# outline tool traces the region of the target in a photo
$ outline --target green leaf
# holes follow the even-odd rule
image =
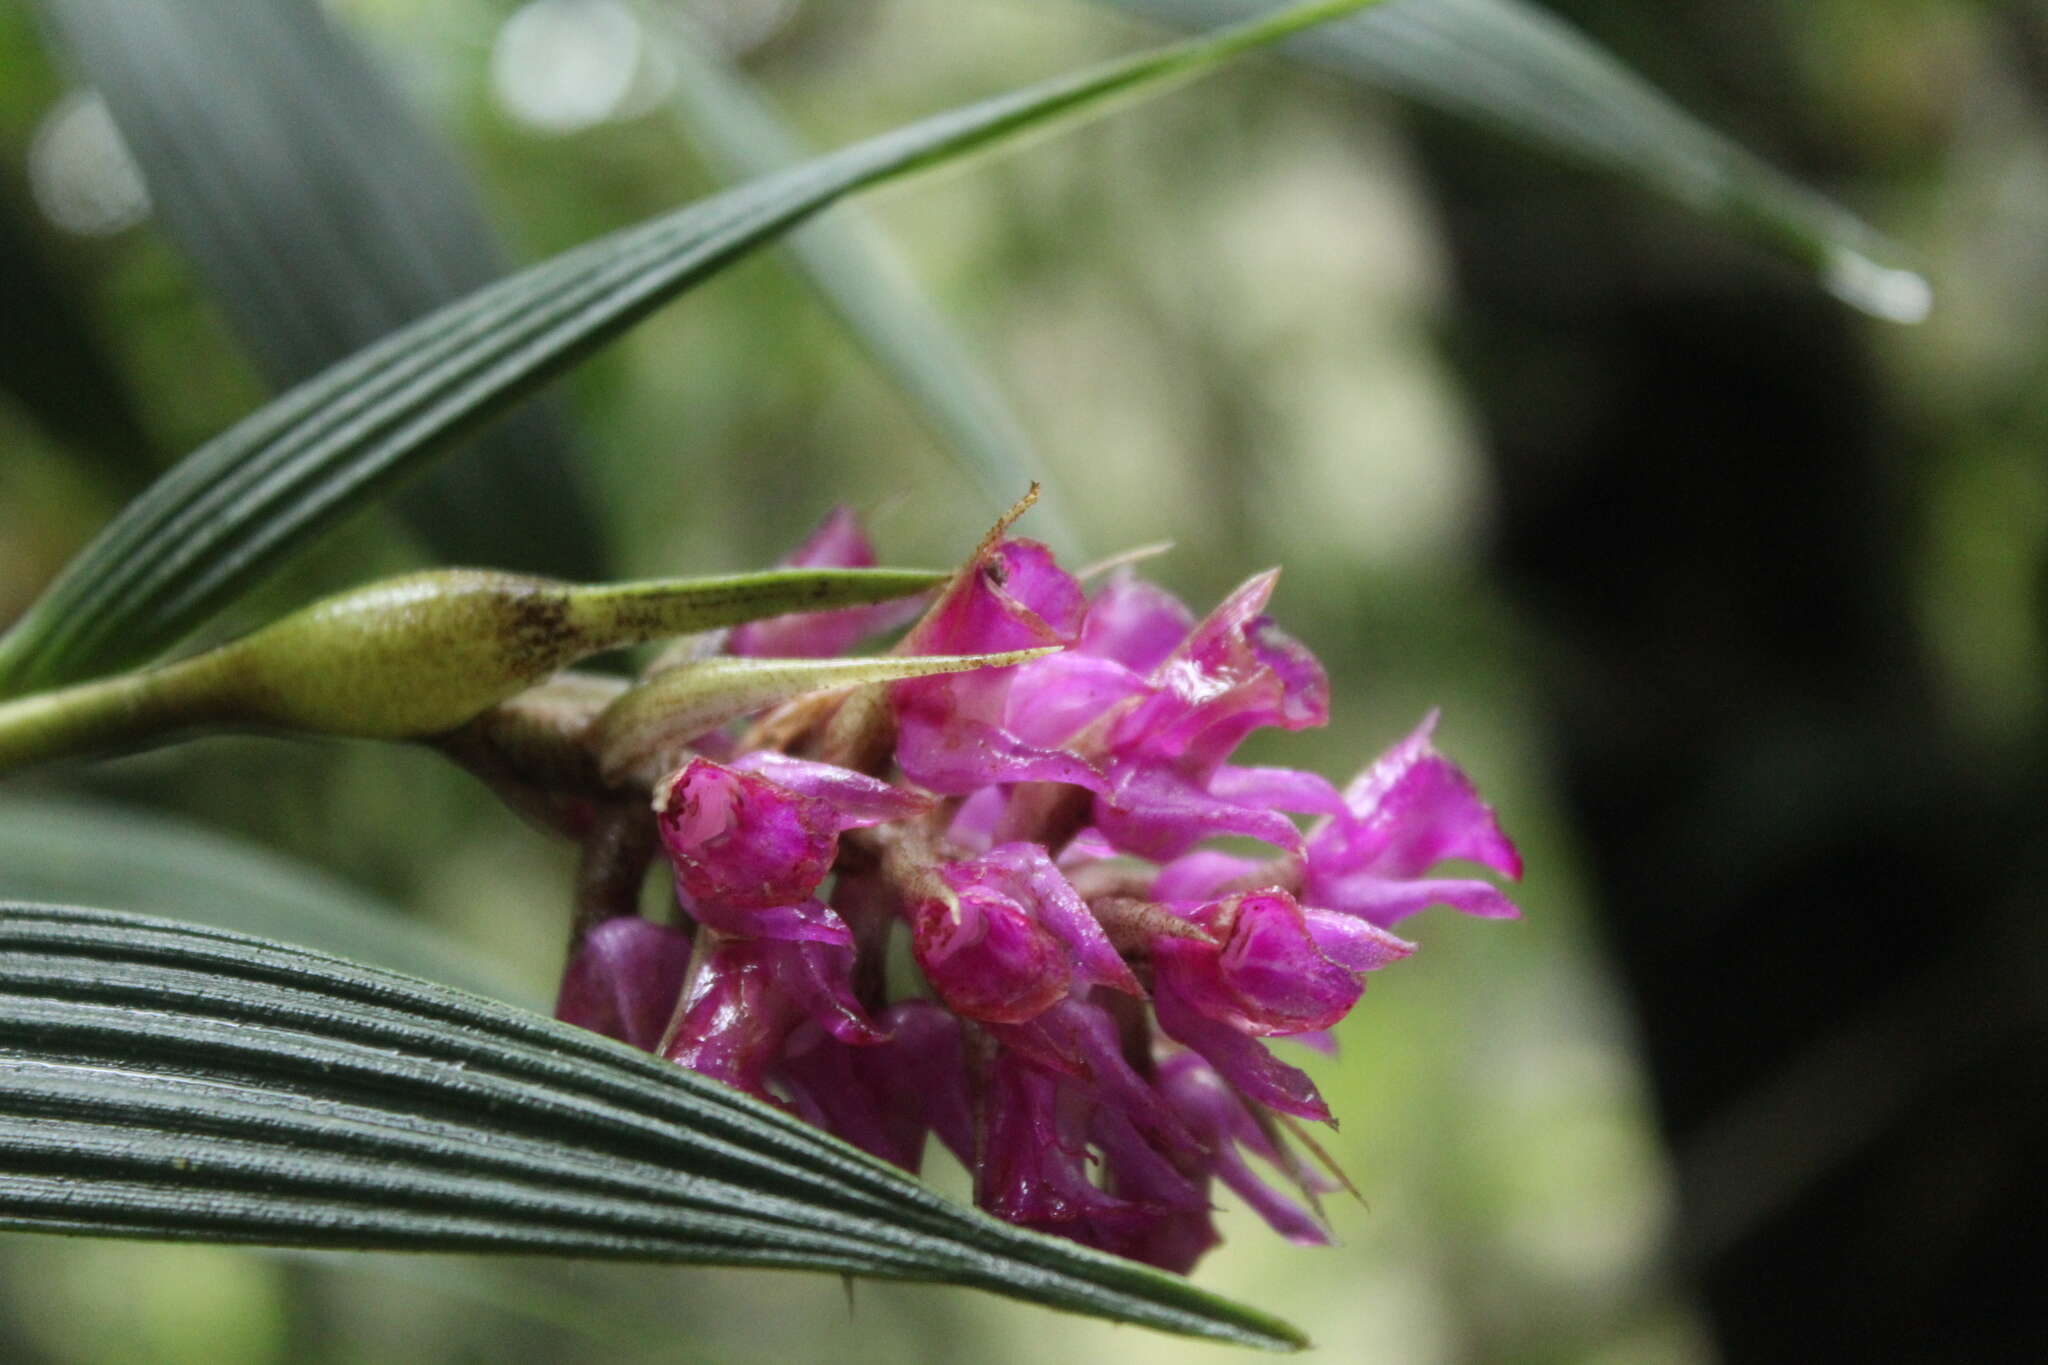
[[[1516,0],[1393,0],[1373,10],[1290,40],[1282,50],[1309,64],[1395,91],[1454,114],[1492,124],[1515,136],[1644,184],[1691,210],[1764,243],[1814,273],[1825,287],[1849,304],[1889,321],[1918,322],[1932,303],[1926,280],[1904,264],[1904,254],[1845,210],[1797,183],[1689,115],[1581,33],[1539,6]],[[1203,27],[1236,19],[1261,8],[1256,0],[1104,0],[1120,8],[1183,27]]]
[[[1035,482],[1045,487],[1037,506],[1040,534],[1063,550],[1074,549],[1074,538],[1041,463],[994,381],[974,362],[969,345],[925,296],[886,236],[866,213],[844,206],[791,234],[785,244],[793,260],[869,356],[915,405],[980,485],[998,511],[1011,505],[1021,489]],[[723,60],[686,15],[670,6],[647,14],[665,40],[664,53],[676,76],[673,105],[692,139],[724,177],[735,180],[769,173],[805,159],[808,151],[765,96],[738,70]]]
[[[194,265],[258,368],[279,388],[304,379],[421,315],[502,275],[502,257],[461,171],[410,115],[391,88],[312,0],[240,0],[228,4],[169,0],[41,0],[64,49],[106,101],[148,182],[158,222]],[[571,463],[573,456],[559,413],[548,404],[528,404],[493,426],[477,443],[399,499],[399,509],[443,559],[581,578],[602,577],[608,570],[596,518]]]
[[[849,193],[950,162],[1198,75],[1242,53],[1361,6],[1366,0],[1317,0],[1235,28],[1071,74],[913,123],[565,253],[432,314],[292,390],[197,451],[128,507],[67,569],[0,643],[0,691],[18,691],[100,673],[150,656],[172,643],[297,546],[421,465],[427,455],[676,295]]]
[[[0,797],[0,898],[102,905],[275,939],[404,972],[502,1000],[537,1004],[470,949],[325,873],[250,844],[144,810],[78,799]]]
[[[384,971],[247,937],[95,910],[0,906],[0,1228],[331,1248],[498,1251],[808,1269],[973,1286],[1034,1303],[1277,1350],[1303,1344],[1288,1325],[1195,1288],[1186,1280],[1005,1224],[944,1199],[891,1166],[714,1082],[556,1021]]]

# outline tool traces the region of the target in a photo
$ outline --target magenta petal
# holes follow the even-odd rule
[[[929,1001],[905,1001],[885,1012],[880,1022],[888,1037],[868,1045],[849,1046],[831,1037],[799,1030],[773,1076],[791,1093],[794,1108],[803,1118],[913,1173],[920,1167],[927,1132],[935,1132],[964,1164],[973,1167],[973,1116],[959,1020]]]
[[[818,942],[783,942],[762,945],[772,956],[776,984],[815,1022],[842,1042],[859,1045],[878,1044],[888,1037],[858,1003],[851,984],[855,957],[852,949]]]
[[[1213,775],[1206,786],[1210,795],[1219,799],[1243,804],[1309,814],[1340,815],[1348,813],[1344,799],[1327,779],[1313,772],[1277,767],[1242,767],[1223,765]]]
[[[1521,875],[1521,857],[1499,827],[1494,812],[1480,798],[1467,775],[1433,748],[1431,737],[1438,718],[1433,710],[1413,732],[1379,759],[1345,791],[1349,813],[1318,832],[1313,860],[1328,865],[1333,872],[1366,871],[1389,877],[1415,878],[1440,861],[1456,858],[1476,861],[1513,880]]]
[[[925,813],[934,805],[929,797],[837,765],[794,758],[774,750],[759,750],[744,755],[729,766],[736,771],[757,773],[788,791],[827,803],[830,821],[837,832],[868,827]]]
[[[1331,960],[1320,950],[1295,900],[1283,892],[1261,892],[1239,897],[1231,914],[1228,936],[1217,957],[1220,974],[1240,1003],[1248,1031],[1264,1034],[1307,1032],[1327,1028],[1342,1019],[1356,1003],[1363,988],[1355,972]]]
[[[988,1033],[1007,1051],[1024,1058],[1045,1071],[1079,1081],[1105,1107],[1113,1106],[1161,1149],[1189,1157],[1198,1153],[1192,1134],[1124,1055],[1113,1019],[1102,1007],[1071,996],[1024,1024],[987,1024]]]
[[[1279,713],[1274,723],[1291,730],[1326,725],[1329,714],[1329,690],[1326,672],[1310,650],[1263,616],[1248,625],[1246,639],[1257,661],[1280,682],[1282,696]]]
[[[1085,1123],[1087,1105],[1084,1096],[1039,1069],[1008,1054],[999,1054],[992,1068],[986,1104],[986,1138],[977,1175],[976,1203],[1003,1218],[1042,1228],[1059,1228],[1088,1219],[1137,1212],[1130,1205],[1098,1189],[1088,1180]]]
[[[971,852],[982,852],[992,846],[996,832],[1009,806],[1008,792],[1001,785],[990,785],[979,789],[962,801],[946,831],[949,842]]]
[[[808,899],[824,877],[836,852],[839,823],[834,810],[823,800],[794,792],[764,777],[696,757],[656,794],[659,832],[675,870],[678,887],[687,902],[717,902],[743,909],[792,905]]]
[[[880,1072],[891,1103],[899,1109],[914,1109],[963,1165],[973,1168],[974,1133],[973,1106],[965,1063],[961,1021],[931,1001],[913,1000],[898,1003],[885,1012],[881,1021],[891,1038],[874,1052],[873,1066]]]
[[[1414,953],[1415,945],[1387,932],[1369,919],[1316,908],[1303,908],[1302,915],[1308,931],[1319,951],[1331,961],[1352,972],[1377,970]]]
[[[819,525],[783,562],[792,567],[836,567],[849,568],[872,567],[877,561],[872,545],[852,510],[843,503],[831,509]]]
[[[1236,1149],[1240,1143],[1270,1158],[1273,1154],[1257,1124],[1218,1074],[1193,1054],[1181,1054],[1166,1060],[1160,1068],[1160,1086],[1174,1108],[1211,1149],[1216,1173],[1278,1232],[1296,1244],[1315,1245],[1329,1242],[1328,1233],[1306,1208],[1275,1191],[1255,1174]]]
[[[801,1045],[794,1041],[775,1069],[774,1078],[791,1096],[791,1106],[798,1116],[881,1159],[914,1173],[920,1165],[926,1129],[919,1114],[894,1107],[877,1083],[878,1078],[866,1063],[875,1048],[849,1046],[816,1032]]]
[[[690,939],[678,930],[629,915],[598,924],[585,937],[564,975],[555,1009],[555,1017],[649,1051],[654,1050],[674,1013],[690,951]]]
[[[1143,989],[1110,941],[1091,910],[1048,857],[1041,845],[1013,842],[993,849],[971,864],[978,877],[1006,879],[1013,898],[1030,904],[1039,922],[1066,946],[1082,980],[1141,997]]]
[[[1105,1189],[1122,1199],[1172,1210],[1205,1212],[1209,1203],[1202,1190],[1150,1141],[1122,1107],[1112,1102],[1099,1105],[1090,1122],[1090,1135],[1104,1156]],[[1164,1096],[1153,1091],[1152,1102],[1169,1115],[1179,1132],[1188,1133],[1183,1120],[1167,1106]],[[1189,1133],[1185,1141],[1194,1151],[1193,1138]]]
[[[1077,580],[1058,565],[1052,551],[1044,544],[1026,539],[1013,539],[1002,542],[995,550],[992,567],[1004,592],[1065,638],[1072,639],[1079,633],[1087,603]]]
[[[1219,605],[1151,675],[1154,694],[1121,714],[1111,738],[1112,751],[1124,757],[1178,763],[1199,775],[1211,772],[1251,730],[1270,724],[1295,730],[1327,721],[1329,688],[1320,666],[1306,649],[1280,633],[1260,614],[1273,589],[1276,573],[1255,576]]]
[[[1155,1010],[1161,1027],[1168,1034],[1202,1056],[1222,1076],[1249,1097],[1276,1110],[1312,1120],[1327,1121],[1331,1114],[1308,1075],[1275,1059],[1260,1042],[1195,1010],[1172,989],[1162,988],[1154,993]]]
[[[788,906],[757,908],[732,907],[716,900],[700,900],[693,903],[690,914],[700,923],[732,936],[773,940],[804,941],[852,947],[854,942],[851,932],[840,916],[824,903],[813,898]]]
[[[1068,954],[1061,942],[1019,903],[997,890],[960,878],[950,899],[933,897],[910,907],[913,952],[929,983],[951,1009],[970,1018],[1005,1023],[1021,1023],[1044,1011],[1066,994],[1070,980]],[[952,866],[940,871],[953,884]]]
[[[1332,1239],[1327,1229],[1307,1208],[1285,1196],[1261,1179],[1235,1150],[1227,1148],[1218,1154],[1217,1175],[1275,1230],[1292,1244],[1312,1246],[1330,1244]]]
[[[1326,1056],[1336,1056],[1338,1051],[1337,1039],[1330,1030],[1316,1030],[1286,1036],[1284,1041],[1306,1047],[1319,1054]]]
[[[1474,879],[1435,879],[1395,880],[1363,874],[1337,878],[1320,876],[1312,859],[1304,898],[1319,906],[1357,916],[1378,926],[1389,926],[1431,906],[1446,905],[1473,916],[1488,918],[1517,918],[1521,913],[1511,900],[1491,884]]]
[[[1033,542],[1011,541],[998,545],[957,574],[934,605],[906,636],[900,651],[907,654],[951,654],[1001,652],[1069,642],[1078,628],[1082,599],[1078,585],[1052,562],[1049,551]]]
[[[897,761],[911,781],[942,794],[963,796],[993,782],[1045,781],[1074,783],[1099,791],[1103,778],[1085,758],[1011,731],[1007,697],[1020,669],[1013,667],[894,683],[889,691],[898,719]],[[982,653],[1069,644],[1079,626],[1084,601],[1077,583],[1054,563],[1045,548],[1029,541],[1008,541],[992,547],[963,569],[899,647],[904,654]]]
[[[1303,849],[1302,834],[1285,814],[1212,796],[1186,774],[1162,765],[1118,761],[1110,766],[1111,788],[1094,802],[1094,822],[1120,850],[1161,861],[1177,858],[1202,838],[1234,833],[1260,839],[1293,853]]]
[[[1204,917],[1223,943],[1162,937],[1151,944],[1159,993],[1170,992],[1189,1008],[1240,1032],[1260,1036],[1309,1032],[1329,1027],[1345,1017],[1363,991],[1356,973],[1327,958],[1317,947],[1298,909],[1284,893],[1260,893],[1239,898],[1221,908],[1220,922]]]
[[[1068,751],[1030,745],[993,723],[951,714],[942,700],[935,711],[922,704],[905,705],[903,690],[912,684],[898,683],[894,694],[898,705],[899,735],[896,757],[906,776],[923,787],[947,795],[967,795],[989,784],[1034,781],[1069,783],[1100,792],[1107,785],[1098,768]]]
[[[727,940],[714,944],[701,956],[679,1026],[664,1055],[675,1063],[764,1099],[770,1099],[763,1078],[797,1017],[792,1001],[774,987],[769,946],[745,940]]]
[[[1114,575],[1089,604],[1077,648],[1083,653],[1113,660],[1138,673],[1149,673],[1175,651],[1194,624],[1193,614],[1171,593],[1124,570]]]
[[[1006,698],[1005,729],[1027,745],[1055,746],[1066,742],[1111,707],[1149,690],[1145,677],[1114,661],[1067,651],[1019,665]]]
[[[1251,876],[1261,865],[1253,860],[1212,850],[1196,850],[1172,861],[1159,870],[1151,889],[1152,899],[1170,902],[1194,902],[1214,900],[1226,885]]]

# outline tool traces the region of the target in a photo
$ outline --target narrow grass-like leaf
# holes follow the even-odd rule
[[[0,1228],[337,1248],[498,1251],[814,1269],[970,1286],[1072,1311],[1280,1350],[1302,1344],[1286,1324],[1204,1292],[1185,1280],[999,1222],[942,1198],[897,1170],[717,1083],[546,1018],[373,968],[250,938],[106,912],[36,906],[0,906]]]
[[[880,228],[862,210],[847,205],[792,233],[785,244],[792,259],[874,362],[908,397],[974,477],[997,509],[1008,507],[1021,488],[1036,482],[1046,487],[1038,503],[1039,534],[1064,552],[1078,552],[1072,533],[1035,451],[993,380],[975,363],[970,347],[922,291]],[[649,14],[666,39],[665,54],[676,73],[674,103],[683,125],[711,163],[732,181],[764,175],[800,161],[810,154],[761,91],[722,58],[686,16],[670,7]]]
[[[1696,212],[1766,244],[1811,271],[1840,299],[1891,321],[1918,322],[1931,304],[1927,282],[1904,264],[1904,253],[1840,207],[1786,176],[1689,115],[1580,32],[1540,7],[1520,0],[1389,0],[1383,6],[1290,40],[1282,50],[1306,63],[1387,88],[1637,181]],[[1261,8],[1257,0],[1104,0],[1118,7],[1182,27],[1202,27],[1238,19]]]
[[[528,1006],[539,1002],[509,984],[501,972],[459,943],[327,874],[251,844],[143,809],[80,799],[0,797],[0,899],[90,904],[148,914],[280,940]]]
[[[0,642],[0,692],[52,685],[143,659],[175,641],[289,551],[422,464],[427,454],[567,366],[675,295],[851,192],[932,168],[1201,74],[1242,53],[1356,9],[1370,0],[1318,0],[1233,28],[1052,80],[913,123],[568,252],[441,309],[295,388],[193,454],[116,518]]]
[[[105,99],[149,184],[158,222],[191,262],[261,372],[280,387],[300,381],[412,320],[493,280],[505,263],[463,174],[404,107],[397,94],[313,0],[41,0],[65,51]],[[440,558],[584,579],[608,572],[596,516],[572,466],[573,454],[559,411],[541,400],[519,408],[398,500],[398,508]]]

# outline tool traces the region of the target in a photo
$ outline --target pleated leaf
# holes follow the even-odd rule
[[[308,0],[41,0],[65,53],[106,100],[150,187],[158,223],[193,265],[258,369],[279,388],[300,381],[423,314],[492,281],[506,266],[466,178],[357,47]],[[572,464],[574,453],[559,411],[538,399],[517,409],[398,500],[398,509],[441,559],[581,578],[608,572],[597,518]]]
[[[907,125],[557,256],[437,311],[288,392],[194,453],[128,507],[65,571],[0,644],[0,692],[52,685],[132,663],[166,648],[287,553],[423,464],[430,454],[679,293],[850,193],[928,169],[1204,72],[1246,51],[1359,7],[1366,0],[1317,0],[1244,25],[1048,81]]]
[[[1160,1272],[1001,1223],[943,1199],[900,1172],[767,1106],[621,1045],[538,1016],[396,974],[252,938],[102,911],[0,905],[0,1228],[334,1248],[510,1252],[812,1269],[976,1287],[1049,1306],[1278,1350],[1302,1344],[1291,1327]]]
[[[1692,117],[1576,29],[1537,5],[1518,0],[1390,0],[1381,6],[1292,39],[1282,50],[1303,62],[1395,91],[1633,180],[1794,260],[1844,301],[1889,321],[1919,321],[1931,302],[1926,280],[1904,265],[1904,254],[1845,210],[1799,184]],[[1104,0],[1119,8],[1183,27],[1206,27],[1258,12],[1261,0]]]

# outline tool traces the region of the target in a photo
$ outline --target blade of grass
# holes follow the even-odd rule
[[[1371,0],[1316,0],[1239,26],[1057,78],[899,128],[557,256],[430,315],[288,392],[189,457],[114,520],[0,642],[0,692],[43,687],[116,668],[163,650],[297,546],[420,466],[436,448],[568,366],[667,300],[845,196],[1078,120],[1188,80],[1251,50],[1362,7]]]
[[[1813,273],[1826,289],[1865,312],[1890,321],[1919,322],[1932,303],[1928,283],[1905,263],[1905,253],[1837,205],[1779,172],[1685,112],[1579,31],[1536,5],[1517,0],[1390,0],[1370,11],[1289,40],[1282,51],[1310,65],[1388,89],[1638,182],[1688,209],[1758,241]],[[1200,28],[1241,18],[1259,8],[1255,0],[1102,0],[1117,7],[1182,28]]]
[[[259,369],[279,388],[298,382],[430,310],[489,283],[504,270],[498,247],[459,168],[421,127],[367,59],[310,0],[242,0],[229,4],[165,0],[41,0],[64,50],[105,99],[149,183],[157,220],[193,265]],[[573,453],[560,412],[539,401],[516,409],[397,501],[399,510],[440,558],[580,578],[602,577],[608,568],[597,521],[572,465]]]

